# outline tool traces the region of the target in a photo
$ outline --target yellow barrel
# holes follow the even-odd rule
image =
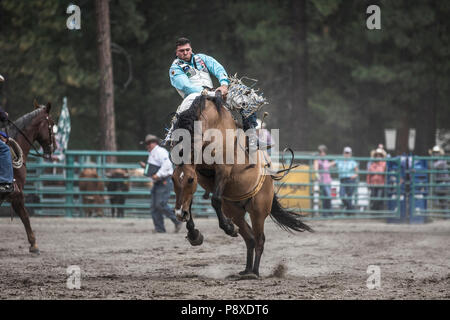
[[[311,209],[311,198],[304,198],[300,199],[292,198],[288,198],[285,196],[297,196],[310,197],[311,193],[310,179],[310,175],[309,171],[310,167],[307,165],[299,165],[298,167],[290,171],[290,173],[279,182],[284,183],[294,183],[299,185],[283,185],[279,190],[278,195],[280,199],[280,203],[286,208],[292,208],[296,212],[300,214],[305,215],[310,214],[307,212],[302,212],[302,209]],[[300,170],[301,172],[296,172]]]

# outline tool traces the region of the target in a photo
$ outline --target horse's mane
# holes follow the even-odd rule
[[[194,131],[194,122],[198,120],[202,111],[205,109],[205,105],[206,97],[205,95],[201,95],[196,97],[193,102],[191,106],[186,110],[181,113],[177,116],[177,120],[174,126],[174,129],[184,129],[188,130],[193,137]],[[222,96],[219,91],[214,98],[208,98],[213,101],[219,114],[223,103]]]
[[[14,122],[15,126],[11,125],[13,124],[8,124],[7,128],[8,134],[8,135],[14,139],[15,139],[19,132],[16,127],[17,127],[21,130],[25,130],[23,129],[28,126],[32,121],[43,109],[43,107],[41,107],[37,109],[24,115],[15,121]]]
[[[205,107],[205,96],[202,95],[195,98],[192,104],[189,108],[178,115],[176,122],[173,129],[184,129],[188,130],[192,134],[194,134],[194,121],[198,120],[199,116]]]

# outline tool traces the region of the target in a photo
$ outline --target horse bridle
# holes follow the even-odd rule
[[[50,153],[48,154],[45,153],[41,154],[37,148],[34,145],[23,132],[20,128],[16,126],[14,122],[8,119],[8,122],[14,126],[18,131],[25,139],[30,146],[36,151],[36,154],[32,153],[30,153],[31,155],[44,158],[45,159],[50,159],[51,154],[53,149],[53,138],[54,140],[52,126],[50,123],[50,120],[48,114],[45,118],[47,122],[48,126],[49,135],[50,141]]]

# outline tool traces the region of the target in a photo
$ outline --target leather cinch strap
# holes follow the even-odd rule
[[[243,195],[234,197],[229,197],[223,196],[223,199],[230,201],[240,201],[248,199],[254,196],[259,192],[263,185],[266,177],[265,170],[263,167],[263,171],[261,175],[259,176],[257,185],[256,186],[253,190]]]

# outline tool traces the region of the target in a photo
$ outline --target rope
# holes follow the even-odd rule
[[[226,103],[227,107],[231,110],[238,110],[246,118],[247,118],[254,113],[260,109],[263,105],[268,104],[267,100],[262,95],[257,94],[257,90],[247,86],[242,82],[242,79],[238,79],[236,75],[229,77],[230,84],[229,85]],[[254,79],[246,78],[252,80],[256,82]]]
[[[13,167],[14,168],[18,169],[22,167],[23,163],[23,151],[20,146],[14,139],[10,138],[9,139],[9,144],[12,157],[12,161]]]

